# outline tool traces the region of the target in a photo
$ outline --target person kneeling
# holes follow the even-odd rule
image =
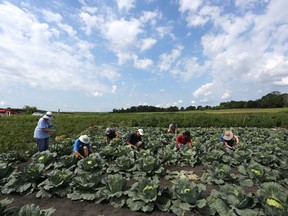
[[[130,134],[127,141],[127,144],[130,145],[131,149],[136,149],[140,151],[140,149],[141,151],[144,145],[144,142],[143,142],[141,137],[144,135],[143,129],[138,129],[137,131]]]
[[[91,153],[94,153],[94,150],[92,148],[90,144],[90,138],[86,135],[82,135],[77,139],[76,139],[74,144],[73,151],[76,158],[82,159],[86,157]]]
[[[177,151],[181,148],[183,148],[187,147],[192,148],[192,143],[191,136],[189,131],[185,131],[185,132],[177,136],[176,140],[176,144],[173,150],[176,151]]]

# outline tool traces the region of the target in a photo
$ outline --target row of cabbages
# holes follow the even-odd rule
[[[98,202],[108,202],[115,207],[127,207],[134,211],[142,211],[147,212],[157,209],[181,215],[188,211],[197,211],[204,215],[288,215],[287,166],[288,152],[280,148],[282,142],[281,138],[270,145],[271,134],[268,129],[257,130],[262,144],[254,145],[258,142],[246,136],[245,132],[252,133],[258,129],[238,129],[241,140],[241,147],[232,152],[226,152],[219,141],[217,133],[219,129],[212,128],[206,129],[190,129],[194,140],[192,149],[182,149],[178,152],[172,152],[175,136],[166,134],[160,129],[145,129],[145,136],[146,149],[140,152],[132,151],[125,143],[125,139],[115,139],[108,147],[103,141],[103,134],[92,129],[84,133],[89,133],[93,146],[97,152],[83,160],[77,161],[71,154],[72,140],[68,138],[54,142],[50,151],[34,154],[31,162],[21,169],[13,169],[8,158],[13,158],[3,154],[0,166],[1,192],[5,194],[13,193],[28,194],[34,192],[38,198],[52,196],[67,197],[73,200],[88,200]],[[205,169],[202,176],[197,176],[191,172],[186,171],[168,171],[171,166],[201,166]],[[216,185],[215,190],[209,191],[205,188],[207,184]],[[255,193],[247,192],[246,188],[250,188]],[[282,136],[287,137],[287,130]]]

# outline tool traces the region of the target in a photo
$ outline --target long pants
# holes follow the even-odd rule
[[[48,150],[49,144],[49,138],[45,138],[43,139],[36,139],[37,144],[38,148],[38,152],[40,152]]]

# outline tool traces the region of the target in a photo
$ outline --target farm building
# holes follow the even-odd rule
[[[8,116],[12,115],[12,110],[10,109],[0,109],[0,116]]]

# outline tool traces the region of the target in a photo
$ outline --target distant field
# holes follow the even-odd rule
[[[231,113],[248,113],[246,114],[253,113],[272,113],[283,112],[287,112],[287,116],[288,114],[288,108],[279,108],[261,109],[257,109],[253,108],[255,109],[231,109],[219,110],[215,110],[201,111],[210,114],[210,113],[213,114]]]

